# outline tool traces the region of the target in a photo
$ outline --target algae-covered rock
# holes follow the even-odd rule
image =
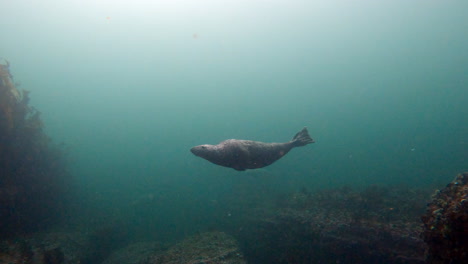
[[[162,247],[160,243],[148,242],[141,242],[137,243],[133,243],[121,249],[115,251],[101,264],[147,264],[151,257],[160,252]]]
[[[13,264],[32,264],[34,254],[32,249],[30,245],[24,241],[18,240],[5,240],[0,242],[0,263]]]
[[[433,201],[428,205],[427,212],[422,218],[425,226],[424,235],[424,239],[428,246],[427,259],[428,263],[432,263],[436,264],[443,263],[468,263],[468,173],[464,173],[458,175],[455,179],[442,190],[436,192],[433,197]]]
[[[152,264],[176,264],[181,263],[202,264],[242,264],[246,263],[238,247],[237,241],[232,237],[222,232],[207,232],[186,239],[170,248],[165,252],[159,255],[153,256],[149,262]]]
[[[15,86],[10,69],[10,63],[0,64],[0,205],[0,233],[3,238],[45,229],[48,226],[60,221],[66,210],[66,205],[72,185],[71,178],[68,172],[62,147],[53,143],[48,136],[44,133],[39,111],[29,105],[29,98],[27,90],[19,92]]]
[[[245,224],[239,235],[246,258],[253,263],[276,263],[280,264],[307,263],[377,263],[420,264],[424,263],[424,257],[425,245],[420,236],[422,229],[419,217],[424,210],[425,200],[425,193],[417,190],[396,187],[392,188],[374,186],[359,192],[346,188],[310,193],[305,190],[293,194],[287,201],[282,201],[281,208],[269,213],[262,211],[257,215],[252,214],[251,224]]]
[[[34,249],[36,261],[35,263],[46,263],[57,264],[61,263],[66,264],[77,264],[82,263],[83,257],[87,254],[85,245],[87,240],[87,234],[80,232],[48,232],[50,233],[36,234],[33,239],[29,240]]]
[[[82,263],[82,258],[87,254],[84,245],[86,238],[84,234],[76,232],[72,233],[62,232],[51,232],[47,233],[36,233],[21,237],[0,241],[0,263],[11,264],[78,264]]]

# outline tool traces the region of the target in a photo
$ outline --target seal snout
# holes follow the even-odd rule
[[[198,156],[202,156],[205,151],[206,153],[207,148],[206,145],[201,145],[193,147],[189,150],[195,155]]]
[[[203,145],[199,145],[191,148],[190,151],[195,155],[206,159],[206,157],[210,156],[212,152],[212,150],[211,145],[206,145],[207,144]]]
[[[197,149],[196,148],[198,147],[192,147],[190,150],[193,154],[198,156],[197,153]]]

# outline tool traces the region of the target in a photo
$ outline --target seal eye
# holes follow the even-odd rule
[[[203,146],[200,148],[205,149],[206,149],[206,146]]]

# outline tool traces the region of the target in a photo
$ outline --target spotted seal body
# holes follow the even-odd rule
[[[221,142],[217,145],[201,145],[191,148],[191,152],[195,155],[203,158],[215,164],[226,167],[229,167],[239,171],[243,171],[247,169],[255,169],[267,166],[273,163],[288,153],[293,148],[307,145],[315,142],[308,134],[307,128],[303,128],[300,132],[297,133],[291,141],[283,143],[269,143],[247,140],[243,140],[229,139]]]

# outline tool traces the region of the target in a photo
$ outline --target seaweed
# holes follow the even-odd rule
[[[66,195],[71,185],[70,179],[66,167],[64,147],[53,143],[43,130],[43,124],[39,111],[29,105],[29,91],[19,91],[15,86],[10,69],[10,65],[7,60],[6,64],[0,64],[0,206],[0,234],[9,235],[27,232],[42,228],[59,219],[59,212],[63,212]]]

